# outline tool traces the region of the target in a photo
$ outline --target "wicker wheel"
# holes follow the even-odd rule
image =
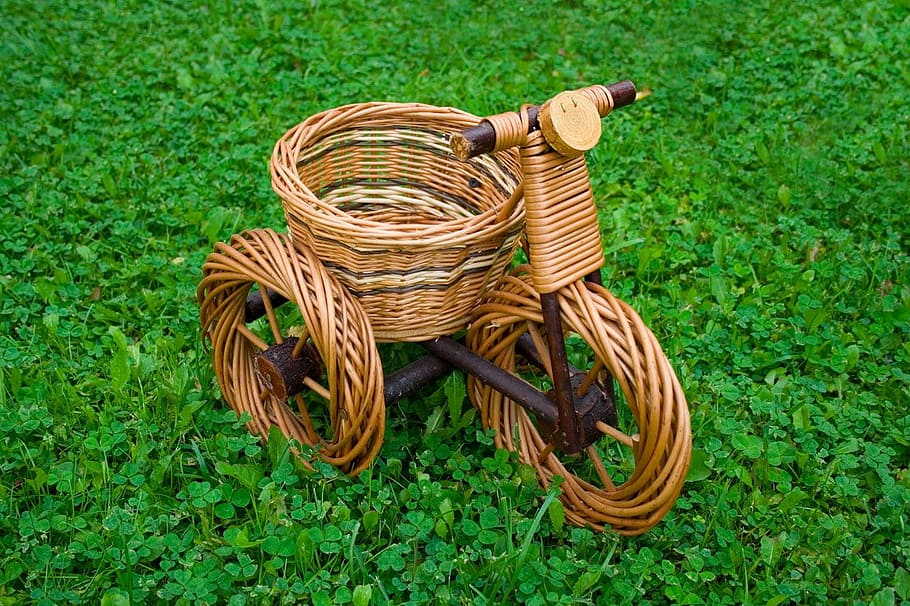
[[[250,414],[249,429],[266,439],[271,426],[277,426],[288,438],[313,447],[320,458],[353,475],[366,468],[381,447],[385,421],[382,368],[368,319],[355,299],[332,277],[306,247],[294,247],[287,236],[268,230],[252,230],[233,237],[229,245],[220,242],[203,266],[204,277],[197,290],[203,331],[212,344],[214,368],[224,397],[237,414]],[[324,371],[320,380],[307,379],[305,390],[285,401],[275,396],[256,371],[255,355],[272,344],[282,343],[291,335],[299,337],[298,343],[314,346]],[[252,289],[271,289],[290,301],[278,310],[267,304],[265,318],[247,326],[244,319],[246,298]]]
[[[561,456],[545,441],[532,418],[518,405],[476,379],[469,379],[469,395],[480,412],[485,427],[497,429],[496,445],[518,453],[522,461],[534,467],[544,488],[561,475],[562,498],[568,520],[602,530],[607,524],[622,535],[639,535],[655,525],[673,505],[682,487],[690,461],[691,439],[689,413],[682,389],[656,339],[632,309],[600,286],[577,282],[558,291],[570,364],[581,370],[593,373],[602,384],[612,375],[628,406],[620,411],[619,429],[599,424],[605,436],[586,450],[585,456]],[[525,268],[519,268],[514,275],[507,276],[496,291],[490,293],[476,312],[467,339],[471,349],[506,370],[518,373],[545,390],[551,388],[548,373],[531,374],[529,366],[520,365],[515,343],[527,332],[537,344],[544,343],[541,306]],[[623,429],[634,424],[636,432],[623,433]],[[538,352],[547,350],[539,344]]]

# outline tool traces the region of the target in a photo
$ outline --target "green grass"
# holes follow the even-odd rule
[[[904,1],[857,3],[639,2],[409,3],[323,2],[0,2],[0,492],[0,603],[389,603],[661,604],[910,603],[910,258],[910,109],[910,6]],[[386,442],[375,465],[353,481],[326,468],[306,475],[277,439],[262,447],[223,405],[200,337],[194,295],[202,261],[214,243],[243,228],[284,226],[280,203],[270,189],[267,162],[274,141],[289,127],[321,109],[363,100],[423,101],[489,115],[568,88],[627,77],[654,91],[646,100],[611,117],[591,162],[608,255],[605,283],[639,310],[661,340],[683,383],[692,410],[695,450],[691,475],[675,508],[655,530],[635,540],[568,527],[525,468],[494,446],[458,397],[458,376],[390,409]],[[403,351],[385,347],[390,362]]]

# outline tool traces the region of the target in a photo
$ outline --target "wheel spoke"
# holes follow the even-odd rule
[[[296,343],[294,348],[291,354],[292,359],[296,359],[300,357],[301,354],[306,343],[306,337],[303,335],[298,338],[298,342]]]
[[[604,367],[604,365],[600,358],[596,358],[594,366],[587,373],[583,382],[579,387],[577,391],[577,396],[582,397],[586,394]]]
[[[303,382],[306,386],[323,398],[328,401],[331,401],[331,396],[330,391],[321,385],[310,377],[305,377]]]
[[[598,430],[602,433],[614,439],[631,448],[635,448],[636,444],[635,445],[636,440],[632,437],[609,425],[599,420],[595,425]]]
[[[238,323],[236,327],[236,330],[255,346],[259,349],[264,351],[269,348],[268,344],[248,329],[245,325]]]
[[[555,447],[555,443],[548,443],[544,450],[539,454],[538,459],[538,463],[542,466],[553,451]]]
[[[306,342],[309,338],[309,332],[308,327],[304,324],[301,325],[289,327],[288,331],[288,336],[296,337]]]
[[[608,490],[615,491],[616,488],[607,472],[602,460],[593,444],[586,449],[586,451],[601,481]]]
[[[283,342],[283,338],[281,332],[274,309],[266,288],[260,283],[258,283],[259,288],[262,295],[262,299],[266,314],[268,318],[269,324],[276,343],[279,344]]]
[[[527,322],[527,330],[531,338],[540,360],[544,367],[547,375],[552,379],[552,369],[549,355],[549,351],[543,338],[536,325],[530,322]]]
[[[304,400],[301,394],[297,394],[294,399],[303,424],[307,433],[310,437],[311,441],[315,441],[316,432],[315,431]]]

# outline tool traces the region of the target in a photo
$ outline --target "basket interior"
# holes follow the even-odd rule
[[[495,156],[486,156],[466,162],[458,159],[449,149],[449,134],[437,129],[411,125],[402,126],[352,127],[328,134],[312,142],[297,157],[297,170],[302,182],[322,203],[340,211],[358,222],[366,221],[389,226],[431,226],[469,219],[495,209],[507,199],[518,183],[516,178]]]

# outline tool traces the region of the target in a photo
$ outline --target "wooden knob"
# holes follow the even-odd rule
[[[595,104],[582,94],[570,90],[557,95],[543,105],[540,110],[539,119],[542,133],[550,146],[563,155],[573,157],[584,153],[596,145],[602,132],[601,118]]]

